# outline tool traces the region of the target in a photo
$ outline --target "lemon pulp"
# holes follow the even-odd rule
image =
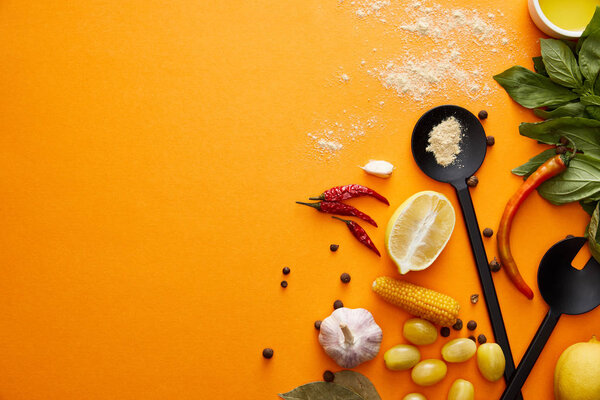
[[[388,223],[386,234],[386,248],[390,256],[399,268],[400,273],[404,274],[410,271],[422,270],[430,266],[442,251],[449,239],[455,224],[455,215],[453,207],[447,198],[439,192],[425,191],[415,194],[398,207]]]
[[[582,31],[591,19],[594,13],[596,6],[600,6],[600,0],[539,0],[540,7],[544,15],[552,22],[560,28],[571,31]]]

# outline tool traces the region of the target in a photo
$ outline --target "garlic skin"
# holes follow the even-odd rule
[[[383,160],[370,160],[367,164],[361,167],[366,173],[382,178],[389,178],[392,173],[394,168],[393,164]]]
[[[371,313],[364,308],[352,309],[343,307],[336,310],[328,317],[323,320],[321,324],[319,336],[319,341],[325,351],[337,364],[343,368],[353,368],[362,363],[373,359],[379,352],[382,339],[382,330],[376,323]]]

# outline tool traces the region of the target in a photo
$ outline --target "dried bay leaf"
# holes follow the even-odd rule
[[[361,396],[365,400],[382,400],[371,381],[365,376],[357,372],[349,370],[341,370],[343,371],[336,372],[334,382],[345,387],[350,389]]]
[[[285,400],[367,400],[352,390],[339,384],[320,381],[302,385],[286,393],[279,394],[280,397]]]

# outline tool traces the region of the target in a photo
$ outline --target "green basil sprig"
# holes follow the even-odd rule
[[[563,173],[545,182],[538,187],[539,194],[551,203],[559,205],[577,201],[592,218],[587,230],[591,251],[595,258],[600,262],[600,166],[600,7],[597,7],[593,17],[577,42],[549,39],[540,39],[541,55],[532,59],[535,72],[520,66],[514,66],[493,77],[514,101],[527,108],[533,109],[535,115],[546,121],[535,123],[522,123],[519,127],[520,134],[553,147],[543,151],[522,165],[513,169],[513,173],[526,178],[547,160],[555,155],[555,149],[559,146],[575,147],[578,152]]]

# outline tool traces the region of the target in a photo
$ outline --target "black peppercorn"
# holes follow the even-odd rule
[[[495,140],[494,136],[487,136],[486,139],[486,145],[489,146],[493,146],[495,144]]]
[[[450,328],[448,327],[442,327],[440,331],[441,336],[444,337],[448,337],[450,334]]]
[[[288,275],[290,272],[291,271],[289,267],[285,267],[282,269],[282,273],[285,275]]]
[[[470,300],[472,304],[476,304],[477,303],[479,299],[479,295],[478,294],[474,294],[470,296]]]
[[[490,270],[493,272],[497,272],[500,270],[501,266],[500,264],[495,257],[494,258],[489,264]]]
[[[493,230],[491,228],[487,227],[483,230],[483,236],[488,238],[492,236],[493,234]]]
[[[487,342],[487,339],[485,335],[481,334],[479,336],[478,334],[477,340],[479,344],[483,344]]]
[[[476,342],[476,340],[475,336],[471,335],[467,338],[469,339],[475,342]]]
[[[323,374],[323,380],[326,382],[333,382],[335,377],[334,373],[332,371],[328,370],[326,370]]]
[[[340,280],[344,283],[349,283],[351,279],[351,276],[347,273],[342,273],[340,277]]]
[[[476,187],[479,181],[477,177],[474,175],[467,179],[467,185],[470,187]]]
[[[265,348],[264,350],[263,348],[262,354],[265,359],[269,359],[273,357],[274,353],[273,349],[269,348]]]
[[[567,152],[567,148],[566,147],[561,145],[562,146],[557,146],[555,149],[555,153],[558,154],[565,154]]]
[[[337,244],[331,244],[330,246],[330,250],[331,252],[335,252],[339,249],[339,245]]]
[[[452,326],[453,329],[459,331],[457,330],[461,330],[463,326],[463,321],[461,319],[457,319],[456,323]]]
[[[488,112],[485,110],[480,110],[478,114],[478,118],[482,120],[486,119],[488,116]]]
[[[282,280],[280,284],[282,288],[287,288],[288,284],[289,283],[285,280]]]
[[[320,330],[321,325],[322,321],[320,320],[316,320],[314,323],[314,325],[315,329]]]
[[[338,299],[334,301],[333,306],[334,309],[338,309],[344,307],[344,305],[342,301]]]
[[[472,331],[476,329],[477,328],[477,324],[476,321],[472,320],[470,320],[467,324],[467,329],[468,329]]]

